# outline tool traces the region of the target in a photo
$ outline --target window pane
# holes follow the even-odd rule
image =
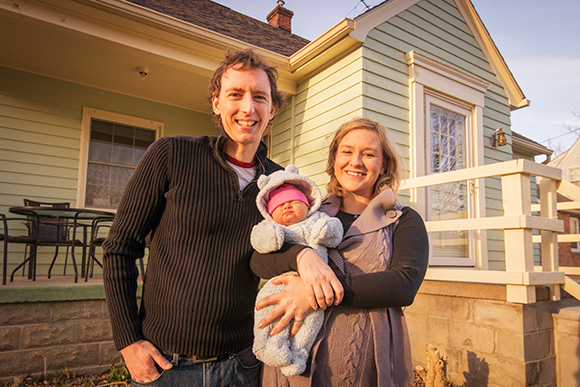
[[[438,155],[434,155],[432,158],[432,171],[433,173],[437,173],[440,172],[440,159]]]
[[[437,133],[440,131],[439,114],[435,113],[437,112],[432,112],[431,115],[431,128],[432,132]]]
[[[570,170],[570,179],[573,183],[574,182],[580,181],[580,168],[573,168],[571,169]]]
[[[457,158],[455,157],[449,157],[448,160],[448,166],[449,170],[454,170],[458,169],[457,166]]]
[[[91,140],[96,140],[111,143],[113,138],[113,130],[114,124],[108,122],[92,119],[91,122]]]
[[[114,144],[120,144],[130,146],[132,147],[134,142],[134,128],[128,126],[116,124],[114,134]]]
[[[111,167],[111,187],[123,188],[126,184],[133,173],[133,169],[116,167]]]
[[[101,162],[110,163],[112,155],[112,143],[106,143],[98,141],[90,141],[89,148],[89,157],[88,157],[90,161],[97,161]]]
[[[113,147],[113,153],[112,162],[113,164],[128,165],[133,165],[133,148],[129,146],[115,145]]]
[[[577,234],[579,233],[578,224],[578,219],[576,218],[570,217],[569,220],[569,233],[572,234]],[[579,250],[579,243],[577,242],[571,242],[571,251],[574,252],[578,252]]]
[[[440,167],[440,172],[446,172],[450,170],[449,168],[448,161],[448,157],[444,155],[441,156]]]
[[[95,164],[89,163],[87,170],[87,185],[109,185],[110,179],[110,171],[111,167],[104,165]]]
[[[134,155],[133,166],[136,166],[139,162],[145,153],[146,149],[142,149],[136,148],[134,150]]]
[[[87,185],[86,192],[85,205],[92,207],[103,208],[111,208],[109,190],[109,186],[99,186]]]
[[[89,163],[87,171],[87,182],[85,200],[85,204],[92,207],[109,207],[110,202],[109,193],[110,171],[111,167],[103,165],[93,164]]]
[[[122,196],[123,190],[123,188],[111,188],[111,193],[110,206],[116,208],[118,205]]]
[[[135,128],[135,146],[136,148],[147,149],[150,144],[152,144],[155,140],[155,135],[154,131]]]
[[[442,115],[440,115],[440,127],[439,131],[443,134],[448,134],[448,120],[446,116]]]
[[[433,153],[440,153],[441,151],[441,147],[439,141],[440,138],[438,134],[439,133],[433,132],[431,136],[431,148]]]

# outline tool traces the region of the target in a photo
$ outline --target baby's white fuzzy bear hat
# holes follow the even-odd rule
[[[264,175],[260,176],[257,183],[260,191],[256,199],[256,203],[259,210],[265,219],[273,221],[272,217],[268,212],[268,202],[270,199],[270,193],[284,183],[290,184],[296,187],[305,194],[309,202],[310,207],[307,216],[318,210],[321,204],[322,200],[321,192],[316,183],[307,177],[299,174],[298,169],[295,165],[289,163],[284,170],[276,171],[268,176]]]

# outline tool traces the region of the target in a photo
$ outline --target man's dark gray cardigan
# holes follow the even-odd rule
[[[211,356],[235,352],[251,346],[253,337],[253,310],[259,279],[250,269],[249,262],[253,251],[249,241],[252,227],[263,219],[254,202],[259,191],[255,180],[261,173],[269,174],[282,168],[266,158],[267,148],[262,142],[256,155],[256,178],[240,192],[237,174],[225,163],[224,145],[227,139],[223,131],[220,137],[204,136],[200,137],[176,136],[163,137],[150,146],[127,185],[109,235],[104,244],[104,283],[116,348],[120,349],[140,339],[147,339],[163,351],[185,355]],[[153,234],[141,306],[138,312],[136,297],[138,271],[134,261],[144,255],[145,238],[151,230]]]

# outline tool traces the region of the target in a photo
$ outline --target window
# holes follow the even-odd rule
[[[570,178],[570,182],[578,186],[580,186],[580,168],[570,168],[569,171]]]
[[[151,121],[99,111],[94,109],[85,109],[83,113],[83,124],[79,186],[77,197],[77,203],[82,207],[116,209],[125,186],[139,161],[147,149],[161,134],[164,125]]]
[[[267,157],[271,159],[272,149],[272,127],[270,124],[265,130],[262,135],[262,140],[266,145],[268,150],[267,153]]]
[[[416,52],[412,51],[406,55],[409,68],[411,108],[411,177],[415,177],[464,169],[484,164],[483,153],[483,110],[487,83]],[[448,220],[477,217],[481,214],[485,214],[485,187],[483,178],[473,181],[469,180],[412,190],[410,200],[427,221]],[[431,250],[430,265],[455,266],[474,266],[487,269],[487,240],[485,231],[459,231],[430,232]]]
[[[570,228],[569,233],[572,234],[579,234],[579,219],[577,218],[570,217],[569,220],[569,226]],[[571,252],[580,252],[580,249],[579,242],[571,242]]]
[[[440,173],[466,168],[465,151],[465,129],[467,118],[465,114],[461,114],[430,103],[428,107],[429,115],[429,131],[427,148],[429,153],[428,168],[428,174]],[[467,185],[464,181],[428,187],[428,219],[432,221],[468,218],[468,198]],[[433,257],[446,259],[455,258],[470,259],[470,231],[446,231],[431,234]]]

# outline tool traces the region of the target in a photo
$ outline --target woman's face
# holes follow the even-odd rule
[[[376,182],[379,177],[385,170],[381,144],[379,136],[373,131],[366,129],[354,129],[347,133],[339,143],[335,157],[334,170],[335,176],[342,187],[346,195],[351,195],[357,197],[361,197],[368,200],[372,199]]]

